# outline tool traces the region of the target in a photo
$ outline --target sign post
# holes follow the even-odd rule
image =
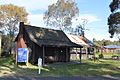
[[[42,59],[40,58],[38,58],[38,64],[39,70],[38,74],[40,74],[41,73],[41,69],[40,69],[42,66]]]
[[[28,67],[28,52],[29,54],[28,48],[18,48],[18,53],[16,59],[17,57],[16,61],[17,59],[17,62],[26,62]]]

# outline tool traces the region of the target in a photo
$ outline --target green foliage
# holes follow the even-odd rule
[[[110,57],[115,56],[119,56],[119,54],[113,53],[102,53],[105,58],[106,57]],[[96,53],[96,56],[99,56],[101,53]]]
[[[112,1],[110,5],[109,5],[111,12],[113,12],[119,8],[120,8],[119,3],[120,5],[120,0],[113,0],[113,3]]]
[[[104,40],[97,40],[99,41],[95,40],[94,43],[95,44],[98,46],[104,46],[113,44],[116,45],[120,45],[120,43],[118,41],[114,41],[106,40],[102,39]]]
[[[113,0],[109,6],[110,6],[110,8],[111,12],[112,12],[108,18],[109,32],[111,35],[111,39],[113,37],[115,33],[118,34],[120,33],[120,12],[118,12],[120,11],[116,12],[119,8],[120,10],[120,0]]]
[[[2,35],[2,45],[1,49],[2,47],[2,51],[1,55],[4,56],[10,56],[9,53],[12,48],[14,48],[12,43],[14,42],[11,43],[12,40],[10,39],[10,35]],[[15,39],[14,35],[13,38]]]
[[[27,22],[27,18],[28,14],[25,10],[24,7],[19,7],[12,4],[8,4],[4,5],[0,5],[0,20],[1,26],[0,27],[4,28],[8,33],[9,34],[14,35],[14,32],[18,30],[18,27],[15,27],[19,24],[18,23],[22,21],[23,22]]]
[[[109,16],[108,21],[109,29],[109,33],[111,34],[111,38],[115,33],[118,34],[120,33],[120,28],[119,30],[120,26],[119,28],[120,22],[120,12],[116,12],[118,13],[114,13]]]
[[[104,58],[103,54],[99,54],[99,58],[101,59]]]
[[[110,15],[108,19],[108,25],[116,24],[116,27],[118,23],[119,25],[120,21],[120,12],[116,12],[116,13]]]
[[[44,16],[43,19],[46,24],[47,25],[55,27],[57,27],[62,30],[68,29],[71,25],[72,23],[72,18],[76,16],[76,13],[77,15],[79,11],[76,5],[76,3],[71,0],[58,0],[56,4],[55,2],[54,4],[48,6],[48,11],[46,11]]]

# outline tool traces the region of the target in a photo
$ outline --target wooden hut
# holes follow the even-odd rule
[[[70,52],[70,47],[83,47],[81,46],[71,42],[67,37],[64,32],[60,30],[56,30],[44,28],[28,25],[24,25],[23,21],[22,23],[21,21],[19,28],[20,29],[15,41],[17,41],[17,48],[28,48],[30,53],[29,54],[29,62],[35,64],[36,64],[39,57],[43,59],[43,65],[46,62],[65,62],[70,61],[70,55],[69,50]]]

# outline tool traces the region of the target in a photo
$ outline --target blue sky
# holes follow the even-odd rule
[[[75,0],[75,2],[76,2],[79,9],[79,16],[77,17],[74,19],[73,20],[73,26],[74,28],[77,24],[82,22],[81,18],[82,19],[86,19],[88,20],[88,24],[86,26],[87,29],[90,29],[87,31],[85,31],[85,35],[88,39],[92,40],[94,38],[97,40],[101,40],[103,39],[110,40],[114,41],[112,40],[117,40],[117,38],[112,38],[114,39],[109,38],[110,34],[109,35],[108,30],[107,19],[110,14],[110,12],[109,5],[112,0]],[[37,26],[46,27],[46,26],[43,21],[42,18],[44,13],[47,9],[48,5],[55,3],[58,0],[28,0],[30,1],[26,0],[0,0],[0,4],[9,4],[9,3],[24,7],[25,7],[26,11],[29,13],[28,20],[30,21],[31,25],[33,25]],[[75,22],[75,19],[77,18],[78,20],[78,22]]]

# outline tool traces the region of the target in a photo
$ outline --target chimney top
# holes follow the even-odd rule
[[[24,26],[24,22],[20,22],[20,26]]]

